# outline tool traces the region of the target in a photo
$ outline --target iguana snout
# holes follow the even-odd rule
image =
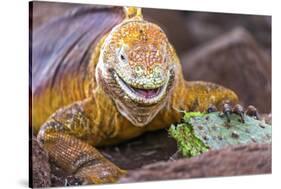
[[[152,45],[148,44],[138,44],[130,47],[126,44],[120,48],[118,54],[119,60],[114,66],[114,76],[118,84],[126,93],[132,100],[140,103],[147,104],[151,104],[159,102],[165,95],[166,90],[169,79],[169,65],[166,58],[166,53],[164,48],[160,49]]]

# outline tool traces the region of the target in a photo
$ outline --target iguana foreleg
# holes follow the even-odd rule
[[[83,113],[77,104],[76,104],[66,108],[61,109],[52,116],[41,128],[37,137],[40,142],[51,158],[55,161],[57,165],[64,169],[65,171],[74,175],[89,183],[94,183],[98,184],[103,183],[111,183],[116,181],[122,175],[126,173],[126,171],[122,170],[108,160],[93,147],[82,140],[92,132],[90,121]],[[92,133],[96,136],[98,136],[98,133]]]
[[[219,85],[213,83],[200,81],[190,81],[188,82],[184,82],[178,86],[174,93],[172,101],[174,109],[182,110],[187,111],[198,111],[203,112],[207,111],[211,109],[221,109],[224,103],[230,103],[234,104],[238,103],[238,98],[236,94],[231,90]]]
[[[177,103],[181,110],[188,111],[197,111],[206,112],[210,113],[218,110],[222,111],[229,121],[229,114],[234,113],[240,116],[242,123],[244,120],[244,114],[254,117],[259,120],[259,114],[256,108],[251,105],[246,108],[246,112],[240,104],[236,104],[239,102],[236,94],[231,90],[219,85],[213,83],[200,81],[193,81],[191,82],[185,82],[183,89],[178,90],[177,95],[178,99]],[[180,99],[179,96],[183,96]]]

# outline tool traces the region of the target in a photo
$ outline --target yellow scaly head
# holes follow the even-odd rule
[[[112,30],[107,37],[102,47],[101,53],[97,69],[98,70],[97,79],[100,80],[108,94],[110,94],[115,101],[120,112],[125,112],[127,118],[136,120],[136,116],[131,116],[128,112],[132,106],[137,107],[143,107],[150,108],[150,115],[148,120],[152,119],[164,104],[165,100],[169,93],[174,80],[174,67],[173,56],[170,43],[162,29],[157,25],[144,20],[140,8],[130,7],[124,7],[126,17],[124,21],[112,29]],[[139,121],[133,121],[135,125],[140,125]],[[141,122],[147,123],[143,119]]]

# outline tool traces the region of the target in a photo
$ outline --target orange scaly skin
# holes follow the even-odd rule
[[[77,85],[76,90],[66,94],[62,93],[68,101],[69,105],[62,107],[65,102],[51,99],[55,87],[44,91],[41,95],[33,96],[32,119],[34,130],[39,130],[38,139],[51,158],[66,171],[84,179],[88,183],[103,183],[116,182],[119,177],[126,173],[101,155],[93,146],[98,146],[114,144],[140,135],[145,132],[169,127],[173,123],[179,121],[182,115],[179,110],[192,111],[204,111],[211,105],[219,106],[226,100],[234,103],[238,101],[236,94],[230,90],[212,83],[200,82],[184,82],[180,63],[175,51],[162,30],[156,25],[143,20],[140,9],[132,8],[126,8],[127,17],[99,42],[92,54],[85,78],[79,86],[75,83],[78,78],[64,78],[71,85]],[[59,88],[62,92],[66,89]]]

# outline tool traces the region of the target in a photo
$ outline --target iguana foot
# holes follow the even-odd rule
[[[98,184],[113,183],[117,182],[119,178],[127,173],[127,171],[121,169],[116,166],[112,163],[110,162],[106,162],[100,163],[92,162],[92,164],[88,165],[85,166],[79,169],[75,174],[75,176],[82,179],[83,180],[83,184]]]
[[[237,105],[232,106],[232,104],[228,102],[224,102],[222,106],[222,112],[221,116],[225,116],[226,117],[228,122],[230,122],[230,114],[233,113],[239,115],[242,123],[246,122],[245,121],[244,116],[247,115],[253,117],[258,120],[260,119],[260,118],[259,114],[257,110],[254,106],[250,105],[247,108],[245,112],[244,109],[240,104],[235,104]],[[210,105],[206,112],[208,113],[215,112],[217,111],[217,107],[213,105]]]

